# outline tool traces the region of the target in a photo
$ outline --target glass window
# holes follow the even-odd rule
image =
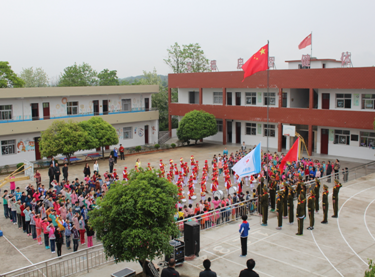
[[[350,143],[350,131],[344,130],[335,130],[334,133],[335,137],[334,138],[334,144],[338,144],[349,145]]]
[[[363,147],[368,147],[374,149],[375,149],[375,133],[369,132],[360,132],[360,146]]]
[[[256,123],[246,123],[246,135],[256,135]]]
[[[67,114],[70,115],[77,115],[78,113],[78,101],[74,102],[67,102]]]
[[[374,100],[375,102],[375,94],[363,94],[362,97],[362,109],[375,109]]]
[[[336,107],[339,108],[351,109],[352,94],[336,94]]]
[[[124,127],[123,130],[123,139],[132,139],[132,127]]]
[[[247,92],[245,93],[246,97],[246,105],[256,105],[256,92]]]
[[[0,105],[0,120],[5,120],[12,119],[12,105]]]
[[[223,120],[218,120],[217,118],[216,122],[217,120],[217,124],[218,132],[223,132]]]
[[[222,92],[214,92],[214,96],[213,103],[216,104],[221,104],[223,103],[222,94],[223,96]]]
[[[264,124],[264,136],[269,137],[275,137],[275,125],[268,124],[270,125]]]
[[[189,91],[189,104],[199,104],[199,91]]]
[[[132,110],[131,103],[131,99],[122,99],[122,111],[130,111]]]
[[[276,100],[275,93],[264,93],[264,105],[274,105],[276,104]]]
[[[15,147],[16,141],[14,140],[3,140],[5,141],[1,141],[1,151],[2,155],[16,154],[15,153]]]

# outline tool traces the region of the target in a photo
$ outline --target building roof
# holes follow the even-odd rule
[[[130,85],[128,86],[98,86],[76,87],[46,87],[24,88],[0,88],[0,99],[19,98],[25,98],[48,97],[67,97],[71,96],[110,95],[128,94],[149,93],[159,93],[159,85]]]
[[[319,61],[334,62],[341,63],[341,61],[340,60],[332,59],[324,59],[310,58],[310,61]],[[288,63],[289,62],[301,62],[301,60],[286,60],[288,61],[284,61]]]

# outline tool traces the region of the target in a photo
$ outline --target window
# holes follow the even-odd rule
[[[123,139],[132,139],[132,127],[124,127],[123,130]]]
[[[14,140],[4,140],[6,141],[1,141],[1,151],[2,155],[16,154],[15,153],[15,147],[16,141]]]
[[[256,105],[256,92],[247,92],[245,93],[246,97],[246,105]]]
[[[264,136],[275,137],[275,125],[274,125],[268,124],[270,125],[264,124]]]
[[[246,123],[246,135],[256,135],[256,123]]]
[[[218,120],[217,118],[216,122],[217,120],[217,124],[218,132],[223,132],[223,120]]]
[[[122,111],[130,111],[132,110],[131,103],[131,99],[122,99]]]
[[[222,104],[223,102],[223,93],[221,92],[214,92],[213,95],[214,99],[213,97],[213,103],[216,104]]]
[[[275,93],[264,93],[264,105],[275,105],[276,102]]]
[[[336,104],[337,108],[346,108],[350,109],[351,107],[351,94],[336,94]]]
[[[232,92],[227,92],[227,105],[232,105]]]
[[[350,131],[342,130],[335,130],[334,135],[335,133],[334,144],[338,144],[349,145],[350,143]]]
[[[0,105],[0,120],[3,120],[12,119],[12,105]]]
[[[375,94],[363,94],[362,97],[362,109],[375,109],[374,100],[375,102]]]
[[[375,146],[375,133],[371,132],[360,132],[360,145],[361,147],[365,147],[374,148]]]
[[[351,137],[351,141],[358,141],[359,137],[358,135],[353,135],[352,133]]]
[[[67,102],[67,114],[70,115],[74,115],[78,114],[78,102]]]
[[[199,104],[199,91],[189,91],[189,104]]]
[[[282,96],[282,107],[287,107],[287,93],[284,93],[283,91]]]

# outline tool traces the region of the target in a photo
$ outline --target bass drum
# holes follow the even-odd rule
[[[229,189],[229,194],[232,195],[237,192],[237,188],[233,186],[232,185]]]
[[[223,191],[222,190],[217,190],[219,191],[215,191],[213,194],[213,198],[218,197],[218,199],[223,199],[224,197]]]

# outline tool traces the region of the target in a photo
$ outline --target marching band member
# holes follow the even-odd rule
[[[124,181],[128,181],[128,176],[127,167],[124,167],[123,174],[123,179]]]
[[[227,189],[227,193],[229,196],[229,190],[232,185],[231,184],[230,176],[228,173],[225,177],[225,188]]]
[[[201,200],[204,201],[206,200],[206,195],[207,191],[205,182],[203,180],[201,183],[201,191],[200,189],[201,195]]]

